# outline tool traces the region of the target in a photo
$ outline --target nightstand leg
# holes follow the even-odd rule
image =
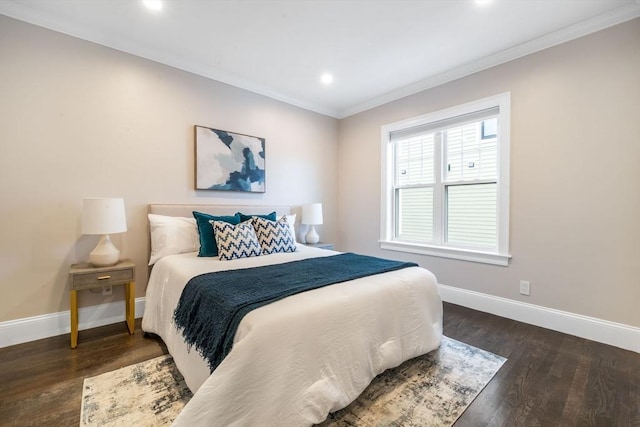
[[[71,348],[74,349],[77,347],[78,335],[78,315],[77,294],[77,290],[70,290],[70,324],[71,330],[70,334],[71,344]]]
[[[131,282],[125,285],[126,314],[126,319],[129,333],[133,335],[135,330],[135,282]]]

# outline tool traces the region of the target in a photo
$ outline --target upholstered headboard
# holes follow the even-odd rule
[[[267,214],[275,211],[278,216],[285,215],[289,215],[291,211],[290,207],[281,206],[253,205],[218,205],[196,204],[149,204],[149,213],[169,216],[192,217],[192,212],[197,211],[214,215],[232,215],[237,212],[241,212],[249,215],[254,214]]]

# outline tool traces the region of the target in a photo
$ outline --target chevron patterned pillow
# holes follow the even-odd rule
[[[254,229],[250,220],[236,225],[221,221],[211,220],[214,231],[220,260],[230,260],[261,255],[261,248]]]
[[[271,221],[267,219],[256,217],[252,219],[254,228],[260,244],[261,248],[263,254],[267,254],[279,252],[295,252],[296,248],[295,237],[288,223],[286,216],[285,216],[276,221]]]

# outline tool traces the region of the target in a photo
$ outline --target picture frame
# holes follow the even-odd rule
[[[265,165],[266,157],[265,150],[266,142],[264,138],[195,125],[195,186],[196,190],[231,191],[261,193],[266,193],[266,169]]]

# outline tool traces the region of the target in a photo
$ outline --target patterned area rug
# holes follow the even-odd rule
[[[492,378],[507,359],[451,339],[443,337],[442,346],[429,354],[411,360],[376,377],[363,393],[349,406],[330,415],[321,427],[364,426],[368,427],[379,426],[451,426]],[[170,356],[166,355],[84,380],[80,426],[168,426],[192,396]]]
[[[169,426],[192,396],[182,376],[169,355],[165,355],[96,376],[84,379],[80,426]]]

